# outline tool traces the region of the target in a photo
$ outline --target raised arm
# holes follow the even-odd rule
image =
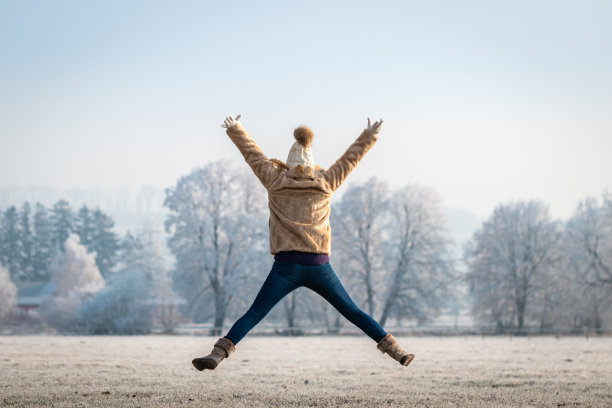
[[[368,125],[361,134],[349,147],[346,151],[325,173],[325,177],[332,190],[339,188],[342,183],[351,171],[354,169],[365,154],[374,144],[377,140],[379,131],[381,130],[383,120],[381,119],[373,124],[370,123],[370,118],[368,118]]]
[[[227,128],[226,132],[232,141],[237,147],[248,164],[266,189],[278,174],[278,171],[274,165],[261,151],[257,145],[250,137],[238,121],[240,114],[235,119],[231,116],[226,118],[222,127]]]

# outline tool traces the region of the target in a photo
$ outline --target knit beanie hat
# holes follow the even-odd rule
[[[292,168],[301,165],[305,167],[315,167],[312,155],[311,145],[313,137],[313,133],[307,126],[300,126],[294,130],[294,137],[296,141],[290,149],[286,163],[289,168]]]

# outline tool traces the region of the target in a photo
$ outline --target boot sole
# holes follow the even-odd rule
[[[201,371],[205,369],[215,369],[217,366],[217,362],[211,359],[207,359],[197,358],[192,360],[193,365],[197,370]]]
[[[412,354],[408,354],[410,355],[405,356],[400,363],[401,364],[404,366],[407,366],[415,357],[416,356]]]

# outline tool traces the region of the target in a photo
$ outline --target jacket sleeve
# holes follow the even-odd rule
[[[232,141],[237,147],[250,167],[266,189],[279,173],[279,172],[272,162],[263,154],[255,142],[250,137],[239,122],[233,126],[228,128],[226,132]]]
[[[342,183],[348,175],[356,166],[366,153],[374,144],[377,140],[377,134],[368,132],[366,129],[361,134],[351,145],[346,151],[325,173],[325,177],[332,190],[335,191]]]

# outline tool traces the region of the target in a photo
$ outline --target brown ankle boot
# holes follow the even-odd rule
[[[225,338],[219,338],[215,344],[210,354],[204,357],[192,359],[192,363],[197,370],[201,371],[205,369],[215,369],[220,362],[225,358],[229,357],[233,353],[235,349],[235,345],[229,339]]]
[[[389,333],[378,343],[377,347],[382,353],[386,353],[396,360],[405,367],[414,359],[415,355],[408,353],[401,348],[394,337]]]

